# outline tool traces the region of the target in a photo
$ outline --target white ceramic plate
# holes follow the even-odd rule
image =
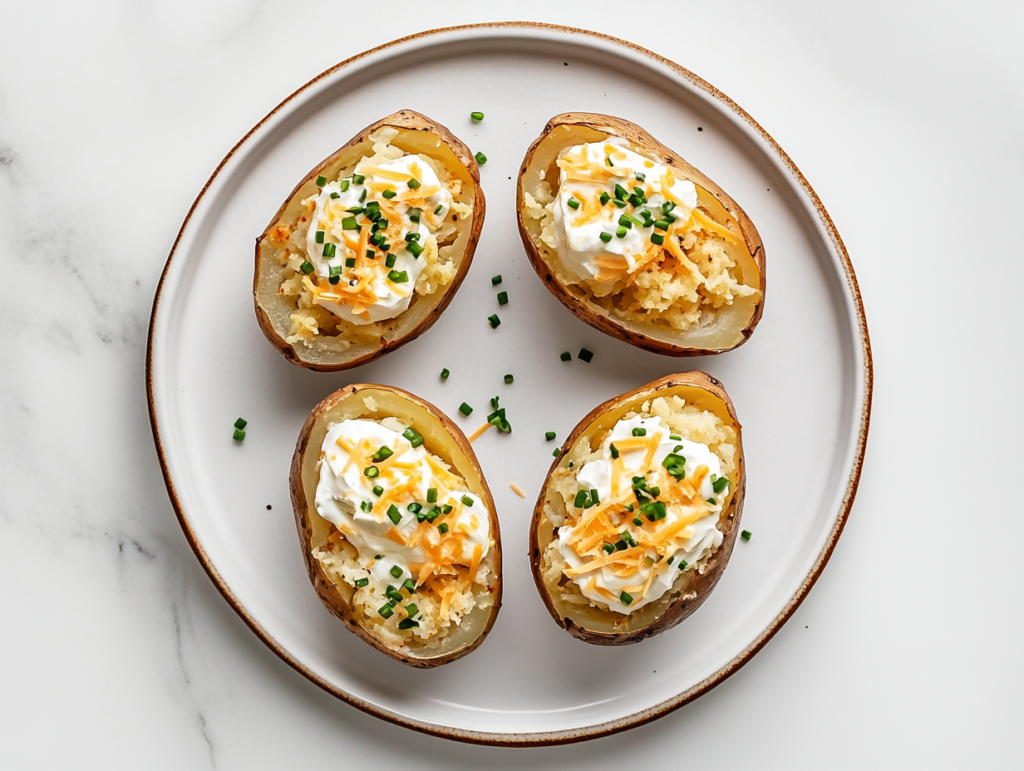
[[[695,75],[634,45],[588,32],[539,25],[511,24],[453,28],[407,38],[355,57],[319,76],[290,96],[236,146],[212,176],[186,219],[157,291],[151,325],[147,379],[153,428],[172,502],[193,548],[215,584],[256,633],[291,666],[338,697],[393,722],[450,738],[501,744],[557,743],[602,735],[658,717],[709,690],[748,660],[794,611],[826,563],[850,509],[862,460],[870,406],[871,368],[866,326],[850,261],[819,200],[782,150],[737,106]],[[514,428],[512,435],[486,434],[474,444],[499,507],[505,562],[505,603],[489,638],[472,656],[434,671],[413,670],[376,652],[351,634],[320,604],[306,577],[288,499],[288,468],[297,434],[309,410],[328,393],[350,382],[386,383],[406,388],[444,409],[469,433],[481,423],[490,397],[500,394]],[[556,430],[559,443],[592,406],[659,376],[702,368],[726,384],[743,424],[749,478],[743,526],[754,534],[750,543],[740,541],[717,589],[697,613],[678,628],[634,647],[606,648],[579,642],[553,624],[535,590],[527,558],[528,521],[555,444],[544,442],[545,430]],[[719,357],[674,359],[646,353],[589,328],[558,304],[531,269],[515,227],[514,180],[526,149],[551,116],[568,110],[610,113],[635,121],[714,179],[747,210],[765,242],[768,286],[765,315],[748,345]],[[376,362],[342,374],[314,373],[289,364],[264,338],[253,315],[251,288],[254,242],[295,183],[365,125],[404,107],[432,116],[489,158],[481,173],[489,211],[472,269],[449,309],[425,336]],[[501,273],[511,303],[499,310],[489,277]],[[596,353],[592,363],[560,361],[558,354],[586,347]],[[244,444],[232,442],[232,423],[241,415],[250,422]],[[477,408],[469,420],[456,413],[463,400]],[[487,113],[481,125],[468,120],[474,109]],[[513,481],[528,493],[524,501],[509,490]],[[486,321],[496,311],[503,323],[494,331]],[[437,377],[443,366],[452,370],[447,383]]]

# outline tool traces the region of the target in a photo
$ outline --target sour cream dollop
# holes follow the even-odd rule
[[[359,161],[352,176],[326,183],[316,197],[306,241],[306,252],[317,276],[330,280],[333,271],[337,282],[322,293],[315,293],[315,302],[339,317],[358,326],[393,318],[409,308],[413,295],[413,288],[427,261],[417,251],[436,247],[436,232],[451,208],[454,199],[430,165],[417,155],[405,155],[392,160],[372,161],[365,157]],[[385,243],[378,245],[372,242],[373,223],[368,215],[375,207],[382,212],[387,228],[381,229]],[[388,277],[396,275],[405,279],[397,282]],[[417,247],[406,237],[413,233]],[[361,294],[352,289],[364,289]]]
[[[612,138],[605,141],[572,146],[563,151],[559,158],[559,187],[553,203],[553,228],[559,255],[566,266],[581,279],[611,286],[617,279],[615,274],[629,274],[637,268],[646,254],[666,232],[652,223],[671,221],[685,222],[697,204],[697,189],[691,181],[677,177],[672,169],[630,149],[622,138]],[[615,200],[625,203],[623,207],[616,205]],[[602,204],[602,193],[607,197]]]
[[[720,493],[715,492],[715,481],[721,477],[721,461],[707,445],[675,436],[660,417],[635,417],[618,421],[602,444],[602,457],[583,464],[576,477],[581,491],[597,491],[597,509],[583,508],[574,526],[565,525],[558,530],[558,549],[572,573],[567,573],[587,598],[608,606],[612,610],[626,615],[662,597],[674,585],[679,569],[691,568],[724,540],[717,526],[728,489],[728,482],[718,481]],[[665,503],[664,517],[653,521],[643,512],[641,499],[634,492],[633,484],[638,477],[644,477],[647,490],[658,487],[658,497],[641,492],[644,499]],[[635,566],[613,561],[614,554],[640,551]],[[621,545],[609,555],[603,544],[617,544],[627,534],[638,546]],[[581,573],[595,559],[607,564]],[[607,517],[604,536],[598,516]],[[692,482],[695,476],[702,477],[699,486],[693,490]],[[613,490],[613,477],[618,474],[619,490]],[[684,473],[679,480],[669,472]],[[658,506],[649,510],[656,518]],[[615,445],[618,458],[611,457]],[[669,469],[664,465],[671,454]],[[624,603],[623,592],[630,601]]]
[[[440,461],[401,433],[372,420],[347,419],[330,427],[321,446],[320,476],[315,496],[315,508],[323,518],[334,524],[359,553],[360,562],[369,565],[368,575],[384,583],[398,585],[408,578],[417,581],[422,565],[431,564],[431,553],[453,555],[455,564],[471,565],[475,550],[479,548],[478,562],[490,551],[489,510],[477,495],[458,486],[449,486],[454,477],[446,473]],[[381,448],[388,448],[393,454],[375,463],[373,457]],[[364,472],[370,465],[380,469],[378,476],[368,477]],[[447,514],[430,515],[435,509],[442,510],[451,507]],[[416,546],[414,534],[419,528],[421,532]],[[395,490],[406,491],[396,496]]]

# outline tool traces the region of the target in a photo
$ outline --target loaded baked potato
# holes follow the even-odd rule
[[[653,352],[678,356],[721,353],[741,345],[751,334],[762,315],[765,285],[764,251],[757,231],[745,212],[720,187],[637,125],[613,116],[585,113],[568,113],[553,117],[528,150],[518,177],[517,208],[520,234],[532,264],[550,291],[580,319],[608,334]]]
[[[444,127],[411,110],[402,110],[369,126],[310,172],[288,197],[257,242],[254,287],[255,314],[265,335],[291,362],[320,371],[341,370],[368,362],[414,339],[428,329],[448,305],[469,269],[484,219],[485,201],[479,186],[479,166],[467,147]]]
[[[728,395],[717,380],[698,371],[663,378],[603,403],[583,419],[571,433],[551,469],[537,501],[530,532],[530,554],[535,583],[551,615],[558,624],[583,641],[605,645],[632,644],[671,628],[692,614],[703,603],[720,578],[733,550],[742,509],[745,485],[741,429]]]
[[[476,457],[462,432],[437,408],[398,388],[379,385],[350,385],[328,396],[311,413],[301,431],[291,465],[290,490],[299,538],[309,578],[324,605],[360,638],[390,656],[414,667],[433,667],[458,659],[476,648],[491,629],[502,601],[501,544],[494,503]]]

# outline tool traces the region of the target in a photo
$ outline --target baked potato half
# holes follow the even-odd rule
[[[436,407],[399,388],[381,385],[350,385],[331,394],[313,409],[301,430],[291,464],[290,491],[303,558],[313,587],[326,608],[360,638],[387,655],[413,667],[428,668],[448,663],[471,653],[489,633],[500,607],[502,593],[500,533],[493,499],[472,448],[460,429]]]
[[[667,376],[603,403],[583,419],[570,434],[554,462],[537,501],[530,528],[530,555],[535,584],[554,621],[580,640],[601,645],[630,645],[671,628],[692,614],[704,602],[720,578],[732,552],[742,512],[745,484],[741,431],[731,400],[719,381],[700,371]]]
[[[636,124],[616,117],[590,113],[566,113],[552,118],[527,152],[518,177],[517,208],[519,231],[532,265],[549,290],[580,319],[603,332],[649,351],[676,356],[715,354],[739,347],[752,333],[762,315],[765,289],[765,259],[761,238],[747,214],[718,185]]]
[[[294,364],[320,371],[338,371],[366,363],[412,340],[427,330],[447,307],[469,269],[485,217],[485,199],[479,185],[479,167],[469,148],[445,127],[414,111],[404,109],[367,127],[309,173],[292,192],[257,240],[253,290],[256,316],[266,338]]]

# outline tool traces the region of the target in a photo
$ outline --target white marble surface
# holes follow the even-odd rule
[[[822,197],[850,249],[864,291],[876,358],[876,398],[868,458],[856,507],[830,566],[793,619],[749,665],[709,695],[658,722],[619,736],[570,747],[518,750],[465,746],[402,731],[332,699],[289,669],[255,638],[214,589],[185,543],[166,498],[148,429],[143,374],[146,323],[158,274],[188,205],[226,150],[285,95],[320,71],[352,53],[423,28],[502,18],[501,7],[441,0],[427,19],[420,4],[397,2],[375,15],[343,3],[61,3],[4,3],[0,61],[0,255],[7,279],[0,288],[0,595],[4,630],[0,643],[0,768],[279,768],[318,759],[337,767],[587,769],[647,763],[731,768],[1020,767],[1024,628],[1024,525],[1012,490],[1021,462],[1021,345],[1015,331],[1017,290],[1024,278],[1013,228],[1024,205],[1024,59],[1018,39],[1024,12],[1012,4],[861,3],[843,10],[818,3],[678,3],[673,27],[639,18],[610,20],[615,4],[519,2],[516,17],[588,27],[632,40],[689,67],[738,101],[785,147]]]

